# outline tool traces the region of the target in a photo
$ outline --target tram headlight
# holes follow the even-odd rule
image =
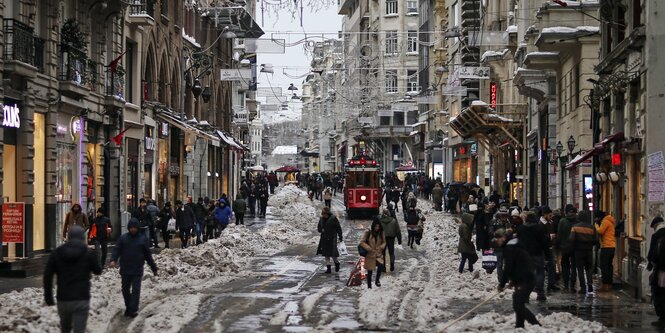
[[[365,195],[361,195],[360,197],[361,201],[366,201],[367,197]]]

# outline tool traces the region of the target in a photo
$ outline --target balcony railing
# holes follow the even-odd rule
[[[3,19],[4,43],[5,43],[4,52],[4,59],[9,60],[14,60],[33,65],[34,57],[34,36],[33,38],[34,29],[28,25],[17,20],[11,19]]]
[[[61,51],[59,79],[61,81],[67,81],[72,82],[80,86],[89,88],[88,71],[87,57],[85,53],[68,45],[61,45]]]
[[[121,101],[125,101],[124,94],[125,76],[123,72],[118,69],[114,72],[112,72],[110,66],[106,72],[106,96],[112,96]]]
[[[129,16],[143,15],[147,15],[154,18],[154,0],[130,0],[131,2],[129,9]]]

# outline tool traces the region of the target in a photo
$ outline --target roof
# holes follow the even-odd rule
[[[297,146],[276,146],[272,152],[272,155],[294,155],[298,154],[298,151]]]

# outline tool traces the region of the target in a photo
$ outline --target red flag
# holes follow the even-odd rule
[[[552,1],[558,4],[563,7],[567,7],[568,5],[568,3],[563,0],[554,0]]]
[[[106,67],[108,67],[110,68],[111,74],[115,74],[119,62],[126,53],[128,51],[126,51],[121,54],[115,59]]]
[[[121,145],[122,141],[123,138],[125,133],[128,129],[127,128],[125,129],[117,135],[111,138],[111,142],[112,141],[117,145]]]

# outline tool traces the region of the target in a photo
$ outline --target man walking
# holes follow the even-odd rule
[[[204,201],[202,197],[199,197],[196,204],[193,205],[193,209],[196,221],[195,229],[196,237],[196,244],[198,245],[202,243],[202,235],[204,227],[204,221],[207,214],[207,209],[205,205],[204,206]]]
[[[532,267],[534,268],[535,274],[535,290],[538,294],[537,301],[545,301],[546,297],[544,287],[544,258],[549,257],[549,241],[546,228],[543,224],[539,223],[538,218],[533,212],[528,212],[525,223],[516,230],[524,249],[530,254]]]
[[[558,248],[561,254],[561,272],[563,283],[564,291],[575,292],[576,276],[576,265],[574,259],[574,251],[572,242],[570,240],[570,235],[572,228],[577,222],[577,209],[571,204],[567,204],[564,209],[565,217],[560,220],[558,227],[556,242]]]
[[[137,219],[131,218],[128,224],[128,232],[122,235],[118,241],[114,250],[111,260],[110,267],[114,269],[119,261],[121,280],[121,287],[126,309],[124,315],[133,318],[137,316],[139,307],[141,283],[144,270],[144,264],[147,262],[155,275],[157,275],[157,267],[153,259],[144,235],[139,234],[139,223]]]
[[[386,246],[383,251],[384,261],[385,263],[385,254],[387,248],[390,259],[390,270],[391,272],[395,270],[395,238],[401,246],[402,241],[401,236],[401,231],[397,219],[393,217],[388,209],[383,209],[382,214],[379,220],[383,228],[384,234],[386,241]],[[385,264],[383,268],[385,271]]]
[[[55,305],[53,297],[53,276],[57,274],[57,293],[56,297],[58,301],[57,307],[60,318],[61,332],[67,332],[84,333],[86,330],[90,298],[91,272],[97,275],[101,274],[101,268],[96,253],[88,249],[85,237],[85,230],[77,224],[68,229],[67,242],[53,251],[48,260],[44,273],[43,282],[45,302],[49,306]]]
[[[111,231],[111,224],[110,219],[103,214],[103,209],[99,208],[97,211],[96,216],[90,225],[89,237],[93,243],[99,259],[101,267],[103,268],[106,262],[107,255],[108,249],[108,237]]]
[[[661,273],[665,273],[665,222],[662,217],[658,216],[652,220],[650,227],[654,229],[654,233],[651,237],[647,259],[648,261],[647,270],[652,271],[650,278],[650,283],[652,294],[652,300],[656,313],[659,319],[651,324],[655,326],[665,327],[665,287],[659,283],[659,276]]]
[[[159,221],[160,209],[156,206],[156,202],[151,199],[147,201],[147,209],[149,212],[151,218],[148,225],[148,229],[150,234],[149,244],[151,240],[154,248],[159,248],[158,243],[158,236],[156,231]]]
[[[176,226],[179,231],[181,242],[181,248],[187,248],[189,239],[191,238],[191,231],[194,226],[196,218],[193,211],[189,205],[183,205],[181,200],[176,200],[176,213],[175,211],[176,218]]]
[[[516,328],[524,328],[524,323],[526,319],[530,324],[541,326],[533,313],[526,307],[529,297],[535,286],[535,281],[534,268],[532,264],[532,257],[522,245],[522,235],[518,235],[518,237],[508,241],[508,237],[505,234],[497,239],[497,245],[504,248],[504,268],[498,290],[503,291],[507,283],[511,282],[515,290],[513,294],[513,308],[515,312],[516,320]]]
[[[150,244],[150,238],[151,240],[150,234],[149,227],[152,223],[152,216],[150,212],[147,207],[147,203],[146,199],[142,198],[139,201],[139,206],[132,213],[132,218],[137,218],[138,226],[143,234],[145,235],[145,239],[148,244]]]
[[[336,216],[331,213],[330,208],[324,207],[322,210],[318,226],[318,230],[321,234],[317,252],[325,257],[327,268],[326,272],[327,274],[331,273],[331,259],[334,261],[336,273],[340,270],[339,253],[337,246],[337,240],[342,243],[343,237],[342,230],[339,221]]]
[[[578,213],[578,223],[573,226],[569,237],[573,245],[574,254],[577,272],[580,284],[581,292],[586,292],[586,296],[595,296],[592,283],[593,247],[597,244],[598,240],[596,229],[591,223],[591,212],[584,210]]]
[[[615,218],[607,213],[602,219],[599,225],[596,225],[596,232],[601,236],[600,262],[600,266],[602,278],[602,285],[598,292],[608,292],[613,290],[613,263],[615,252],[616,243],[615,232]]]
[[[549,254],[545,258],[545,266],[547,271],[547,275],[548,289],[550,292],[554,291],[558,291],[561,289],[556,286],[556,262],[554,256],[553,246],[556,239],[557,230],[555,230],[552,221],[553,216],[553,212],[549,206],[543,206],[541,212],[540,223],[544,225],[546,229],[548,242]]]
[[[236,225],[244,225],[244,217],[246,209],[246,203],[240,194],[238,194],[235,201],[233,201],[233,214],[235,215],[236,219]]]
[[[436,182],[436,184],[432,190],[431,189],[432,200],[434,204],[434,208],[437,212],[442,210],[443,196],[443,189],[442,189],[440,184]]]

